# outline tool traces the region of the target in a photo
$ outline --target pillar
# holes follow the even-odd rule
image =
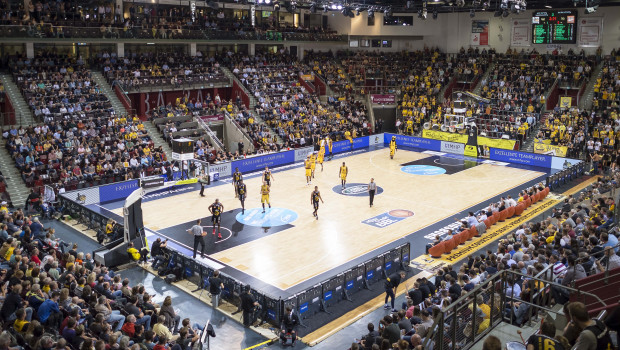
[[[117,43],[116,45],[117,53],[118,58],[126,56],[124,54],[124,43]]]
[[[196,43],[190,43],[189,45],[190,56],[195,57],[193,56],[197,56],[196,55],[197,48]]]
[[[248,51],[249,56],[254,56],[255,54],[255,45],[254,43],[250,43],[248,48],[249,52]]]
[[[26,52],[27,58],[34,58],[35,55],[34,50],[34,43],[31,42],[27,42],[26,45]]]

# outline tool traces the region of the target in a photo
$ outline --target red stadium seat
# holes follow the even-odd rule
[[[443,254],[446,247],[446,241],[444,241],[434,246],[429,249],[429,255],[433,257],[438,258]]]
[[[478,236],[478,231],[476,227],[477,226],[472,226],[470,229],[470,231],[468,239],[471,239],[477,236]]]
[[[509,210],[505,209],[501,211],[500,214],[499,220],[500,222],[504,222],[508,217],[508,211]]]
[[[493,217],[492,223],[495,224],[498,222],[501,216],[502,215],[498,212],[494,212],[496,213],[493,213],[492,217]]]
[[[507,213],[508,211],[507,218],[512,218],[510,217],[514,216],[515,211],[515,207],[508,207],[507,209],[506,207]]]
[[[535,204],[539,199],[539,193],[537,193],[533,195],[532,198],[532,204]]]
[[[530,206],[531,206],[532,202],[531,197],[527,197],[529,198],[525,201],[526,207],[526,208]]]
[[[492,221],[491,218],[486,218],[488,219],[484,220],[484,223],[488,230],[492,225]]]
[[[451,238],[453,239],[448,240],[449,248],[450,246],[450,251],[454,249],[459,246],[458,240],[455,238]],[[447,250],[446,249],[446,253],[450,252]]]
[[[469,238],[470,231],[471,230],[467,229],[458,234],[457,236],[459,236],[459,244],[464,244]]]
[[[544,190],[545,194],[545,196],[549,194],[550,190],[549,186],[548,188],[547,186]]]
[[[522,202],[523,203],[518,204],[515,208],[514,214],[517,215],[521,215],[525,209],[526,207],[526,203]]]

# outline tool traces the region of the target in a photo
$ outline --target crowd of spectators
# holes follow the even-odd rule
[[[37,217],[27,215],[20,209],[10,211],[3,204],[0,208],[0,282],[0,321],[5,331],[0,336],[0,344],[4,348],[19,346],[23,349],[41,350],[48,349],[80,349],[85,350],[124,349],[187,350],[199,339],[200,326],[182,318],[175,310],[171,297],[167,296],[160,304],[154,302],[151,295],[146,292],[144,286],[119,275],[94,260],[90,253],[78,252],[78,244],[69,244],[56,237],[54,229],[44,227]],[[152,251],[153,257],[160,253],[166,243],[159,241],[153,244]],[[156,259],[152,262],[156,268],[161,261]]]
[[[114,113],[111,103],[93,80],[90,71],[86,68],[81,58],[74,58],[48,52],[37,54],[33,59],[22,56],[13,57],[9,63],[15,82],[22,92],[26,101],[32,110],[36,118],[47,123],[55,121],[86,119],[104,117]]]
[[[374,323],[368,324],[368,334],[362,337],[360,344],[353,344],[352,349],[416,349],[428,335],[433,334],[433,324],[440,312],[450,312],[446,307],[460,299],[464,307],[469,305],[469,311],[460,307],[458,324],[451,324],[452,316],[445,317],[445,334],[452,334],[452,327],[456,327],[456,340],[464,342],[474,333],[478,334],[490,327],[491,316],[499,317],[520,327],[532,317],[537,317],[537,312],[529,312],[532,306],[526,303],[539,303],[542,299],[533,297],[539,292],[540,284],[532,278],[547,268],[549,273],[542,275],[550,281],[559,284],[551,287],[552,303],[564,304],[567,317],[577,317],[581,320],[588,315],[582,303],[568,303],[569,291],[562,286],[572,286],[575,281],[589,275],[620,267],[620,257],[618,253],[618,230],[612,228],[615,222],[614,213],[616,203],[611,194],[620,179],[620,173],[616,172],[613,178],[600,179],[587,190],[566,199],[561,206],[553,209],[550,217],[539,222],[530,222],[519,226],[516,231],[501,240],[496,250],[481,251],[468,256],[467,260],[457,269],[449,265],[439,269],[433,277],[417,279],[407,293],[405,301],[402,305],[387,304],[387,296],[385,308],[392,309],[391,313],[382,318],[376,328]],[[484,221],[490,215],[507,207],[515,206],[543,189],[542,184],[524,190],[516,197],[507,196],[477,213],[470,213],[457,229],[448,231],[445,237],[437,236],[433,244],[450,239],[459,232]],[[474,311],[474,301],[461,298],[499,271],[510,270],[524,275],[515,275],[507,282],[504,290],[497,290],[494,283],[484,287],[485,291],[476,295]],[[586,346],[592,340],[582,334],[583,328],[572,329],[570,322],[560,339],[567,349],[577,344],[579,349],[594,349]],[[619,326],[616,314],[606,319],[611,330],[617,330]],[[393,274],[389,279],[403,282],[404,274]],[[502,309],[502,293],[507,299],[506,308]],[[433,341],[449,341],[436,338],[426,345],[433,349]],[[386,290],[393,288],[393,282],[386,282]],[[472,330],[472,321],[475,316],[477,329]]]
[[[300,72],[311,71],[310,68],[286,53],[270,54],[265,53],[252,56],[235,56],[232,63],[232,70],[257,100],[255,112],[273,130],[278,134],[283,141],[283,147],[293,147],[309,145],[316,141],[318,135],[328,135],[335,141],[344,139],[347,131],[354,137],[371,134],[372,129],[367,120],[367,112],[364,104],[355,100],[350,94],[338,97],[328,97],[327,103],[320,102],[319,97],[306,90],[300,82]],[[253,128],[258,137],[267,138],[268,132],[262,124]]]
[[[304,59],[304,63],[308,66],[312,68],[312,71],[323,79],[327,85],[334,93],[339,95],[352,92],[353,86],[349,80],[344,70],[338,63],[337,59],[331,51],[325,52],[315,51],[310,51],[305,54]]]
[[[195,57],[178,52],[156,53],[128,53],[122,58],[117,58],[115,53],[104,52],[99,60],[98,64],[102,67],[104,74],[108,81],[117,83],[126,91],[139,90],[146,87],[165,86],[179,87],[194,84],[212,84],[224,82],[228,82],[228,78],[219,68],[219,63],[212,57],[205,57],[198,51]]]

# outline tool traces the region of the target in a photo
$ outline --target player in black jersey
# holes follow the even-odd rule
[[[212,215],[213,230],[213,234],[214,236],[216,231],[215,226],[217,225],[218,236],[218,240],[222,238],[221,233],[221,215],[224,209],[223,205],[219,202],[219,199],[215,199],[215,202],[208,207],[209,210]]]
[[[246,185],[244,184],[242,179],[241,178],[237,184],[236,189],[236,191],[239,199],[241,203],[242,209],[242,215],[244,215],[244,203],[246,198],[247,190]]]
[[[232,176],[232,183],[235,190],[235,198],[237,198],[239,194],[238,191],[238,183],[243,180],[242,174],[237,167],[236,169],[235,167],[235,171]]]
[[[263,173],[263,181],[269,186],[271,186],[271,180],[274,179],[274,178],[271,171],[270,171],[268,167],[265,167],[265,169]]]
[[[312,203],[314,210],[313,215],[318,221],[318,216],[319,200],[323,203],[324,203],[321,196],[317,186],[316,185],[314,190],[311,194],[311,205]]]

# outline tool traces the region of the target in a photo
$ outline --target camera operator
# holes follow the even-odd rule
[[[245,292],[240,296],[241,300],[241,308],[243,312],[243,324],[245,328],[249,328],[253,324],[255,320],[255,316],[254,311],[255,313],[256,308],[260,306],[256,300],[251,292],[251,285],[246,285],[245,288]]]
[[[162,242],[161,238],[158,237],[153,243],[151,247],[151,257],[153,258],[152,267],[153,269],[157,270],[157,269],[162,261],[163,262],[166,260],[163,249],[164,248],[168,247],[167,246],[168,239]]]
[[[282,341],[286,341],[286,334],[289,333],[291,334],[292,344],[294,347],[296,339],[296,327],[300,324],[299,317],[295,314],[290,306],[286,306],[286,313],[282,319],[281,328],[281,332],[280,337]]]

